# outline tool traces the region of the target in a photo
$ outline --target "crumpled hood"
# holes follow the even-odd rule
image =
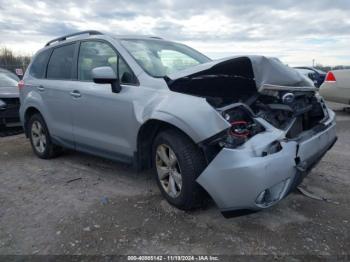
[[[277,89],[292,90],[309,91],[316,90],[311,80],[301,74],[296,70],[281,63],[278,59],[261,56],[241,56],[239,57],[234,57],[213,61],[186,69],[166,76],[165,79],[170,89],[174,91],[184,93],[207,97],[231,98],[237,100],[253,95],[257,92],[261,92],[266,89]]]

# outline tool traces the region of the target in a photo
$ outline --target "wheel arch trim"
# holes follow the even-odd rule
[[[151,167],[151,151],[154,139],[159,132],[168,128],[177,130],[183,134],[196,144],[198,143],[195,137],[189,135],[192,130],[187,127],[181,120],[168,114],[164,112],[161,112],[152,118],[147,119],[140,127],[137,136],[137,150],[135,153],[136,166],[138,170],[142,170]]]
[[[31,105],[27,105],[23,110],[23,114],[21,114],[21,120],[24,130],[26,137],[28,137],[28,126],[29,117],[36,113],[38,113],[44,118],[45,122],[46,122],[44,114],[39,110],[37,105],[29,104]]]

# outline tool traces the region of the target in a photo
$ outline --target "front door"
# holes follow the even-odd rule
[[[133,97],[137,96],[139,90],[132,72],[115,50],[108,43],[99,41],[82,41],[80,47],[78,62],[78,81],[74,84],[72,99],[73,132],[77,150],[83,151],[114,159],[130,161],[135,149],[134,141],[136,141],[137,129],[138,125],[134,115],[133,104]],[[110,66],[120,78],[122,81],[123,77],[119,74],[126,74],[129,82],[123,85],[120,93],[113,93],[110,84],[97,84],[93,82],[91,69],[102,66]]]

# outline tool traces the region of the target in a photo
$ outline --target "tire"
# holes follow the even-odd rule
[[[62,153],[62,148],[58,146],[53,144],[46,124],[43,118],[40,114],[33,114],[29,120],[28,124],[29,136],[33,152],[41,159],[50,159],[55,157]]]
[[[152,151],[153,166],[157,182],[161,192],[165,199],[172,205],[183,210],[189,210],[194,208],[203,207],[206,202],[207,198],[204,190],[196,181],[197,178],[206,167],[206,162],[203,154],[197,146],[187,136],[176,130],[168,129],[159,133],[154,140]],[[164,153],[168,155],[168,160],[164,161]],[[176,158],[177,164],[173,165],[174,159],[173,154]],[[169,170],[169,166],[172,166],[170,172]],[[179,180],[179,173],[181,176],[181,180]],[[175,187],[175,191],[170,189]],[[167,161],[169,165],[167,167],[166,163]]]

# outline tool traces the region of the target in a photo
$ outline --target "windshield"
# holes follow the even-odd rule
[[[17,85],[17,81],[15,81],[15,80],[4,73],[0,73],[0,88],[3,87],[16,87]]]
[[[211,61],[209,58],[191,48],[181,44],[165,41],[149,39],[145,40],[141,39],[128,39],[121,41],[123,45],[146,72],[155,77],[163,77],[169,74],[200,64]]]

